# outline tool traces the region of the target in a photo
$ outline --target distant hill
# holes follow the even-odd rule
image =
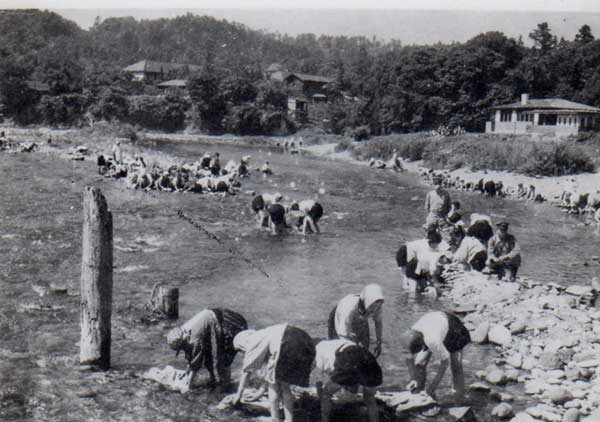
[[[302,33],[312,33],[316,34],[376,37],[383,40],[398,39],[404,44],[425,44],[463,42],[481,33],[491,31],[500,31],[511,37],[517,38],[521,35],[527,45],[529,32],[540,22],[548,22],[555,35],[571,40],[582,25],[588,24],[594,33],[600,33],[600,13],[530,12],[458,11],[383,10],[281,9],[82,9],[80,10],[55,10],[61,15],[78,23],[81,27],[86,29],[93,25],[96,15],[101,18],[131,16],[137,19],[156,19],[162,17],[173,17],[188,13],[211,16],[241,23],[253,29],[262,29],[283,34],[296,35]]]

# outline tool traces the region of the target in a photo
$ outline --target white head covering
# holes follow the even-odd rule
[[[363,288],[360,294],[360,298],[363,302],[366,310],[375,302],[379,300],[384,301],[383,291],[380,285],[374,284],[369,284]]]
[[[189,335],[190,335],[189,331],[185,330],[180,327],[176,327],[171,330],[167,335],[167,341],[172,350],[176,350],[178,354],[182,347],[185,341],[189,340]]]
[[[256,330],[249,329],[240,332],[234,337],[233,342],[234,348],[245,352],[252,347],[252,338]]]

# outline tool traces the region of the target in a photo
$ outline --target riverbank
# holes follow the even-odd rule
[[[521,198],[516,195],[521,184],[527,192],[533,185],[536,195],[530,200],[535,200],[535,196],[542,201],[546,201],[556,206],[564,207],[560,197],[565,192],[570,192],[572,201],[580,195],[586,195],[586,199],[600,197],[600,173],[583,173],[572,175],[545,177],[538,176],[534,177],[507,171],[480,170],[476,171],[464,167],[453,170],[436,170],[437,174],[443,174],[445,180],[452,183],[456,180],[460,180],[460,190],[473,190],[480,180],[489,180],[502,183],[505,196],[510,199],[521,200],[527,200],[526,196]],[[339,150],[335,144],[323,144],[304,147],[304,149],[312,154],[325,158],[345,161],[368,166],[368,161],[359,159],[351,153],[350,149]],[[421,176],[423,180],[428,182],[430,173],[434,170],[426,167],[424,160],[409,161],[406,157],[401,157],[404,170],[413,174]],[[584,223],[593,223],[593,215],[589,212]],[[373,171],[388,171],[392,169],[388,166],[384,169],[373,168]],[[583,213],[583,208],[576,211]],[[459,186],[447,186],[453,188]],[[467,189],[468,184],[471,188]]]

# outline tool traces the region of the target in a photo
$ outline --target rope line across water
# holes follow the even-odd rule
[[[227,249],[229,253],[241,259],[258,271],[264,276],[269,279],[273,278],[262,268],[257,264],[248,258],[243,255],[238,251],[230,246],[227,245],[223,240],[187,215],[180,209],[177,212],[178,219],[179,218],[186,221],[198,230],[202,232],[210,238],[216,241],[221,245]],[[280,285],[281,285],[280,281],[276,280]]]

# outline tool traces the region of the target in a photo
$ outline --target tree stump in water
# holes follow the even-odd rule
[[[170,319],[178,319],[179,315],[178,301],[179,297],[179,289],[162,284],[155,285],[153,289],[151,302],[154,308],[167,318]]]
[[[84,193],[84,210],[82,256],[81,285],[80,289],[81,307],[80,323],[81,327],[80,352],[80,365],[92,365],[104,370],[110,368],[111,328],[113,270],[113,235],[112,216],[108,209],[106,200],[99,189],[87,187]]]

